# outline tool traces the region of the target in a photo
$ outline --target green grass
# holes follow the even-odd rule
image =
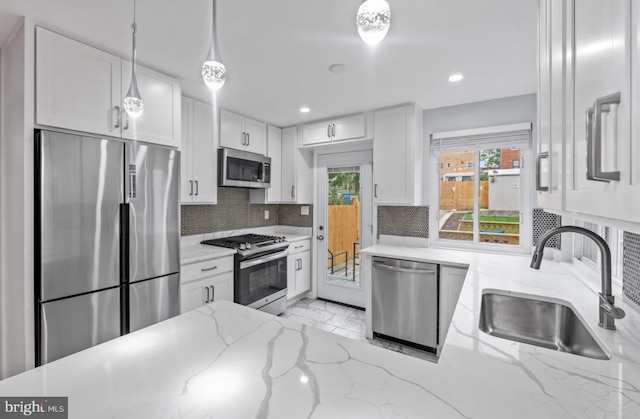
[[[482,215],[480,218],[480,222],[486,221],[487,222],[519,222],[520,220],[519,216],[489,216]],[[473,221],[473,214],[466,214],[463,218],[464,221]]]

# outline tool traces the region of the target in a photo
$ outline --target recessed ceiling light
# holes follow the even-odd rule
[[[300,110],[301,113],[308,113],[310,112],[310,108],[306,107],[301,107]]]
[[[448,80],[451,82],[456,82],[460,81],[464,78],[462,74],[454,74],[450,76]]]
[[[332,73],[338,74],[343,73],[347,71],[347,66],[344,64],[337,63],[330,66],[329,69]]]

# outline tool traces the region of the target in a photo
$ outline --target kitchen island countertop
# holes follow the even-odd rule
[[[586,282],[574,276],[564,265],[545,261],[540,271],[530,270],[528,257],[375,246],[363,252],[365,258],[375,254],[412,256],[426,260],[470,266],[439,362],[436,364],[329,333],[222,300],[0,382],[0,396],[69,396],[69,418],[271,418],[529,418],[640,417],[640,315],[618,300],[627,313],[616,331],[597,330],[597,295]],[[504,288],[569,300],[613,357],[607,361],[594,360],[489,336],[478,330],[480,297],[484,288]]]

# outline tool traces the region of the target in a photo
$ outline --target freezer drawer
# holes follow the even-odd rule
[[[372,289],[372,314],[373,332],[393,338],[436,349],[438,342],[438,266],[434,264],[376,257],[373,260]]]
[[[40,365],[74,353],[120,336],[120,287],[113,288],[88,294],[67,298],[41,304],[41,329],[40,336],[41,340]]]
[[[132,332],[143,328],[179,314],[180,303],[179,294],[179,274],[176,274],[130,284],[130,331]]]

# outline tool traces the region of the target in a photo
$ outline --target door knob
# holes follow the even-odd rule
[[[324,236],[322,235],[318,235],[317,238],[319,240],[324,240]]]

